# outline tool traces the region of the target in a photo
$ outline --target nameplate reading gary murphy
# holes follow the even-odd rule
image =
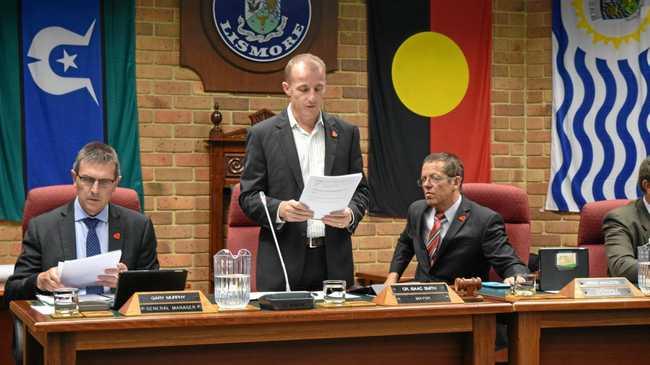
[[[448,292],[447,285],[444,283],[434,283],[430,284],[396,284],[391,286],[391,288],[398,304],[419,304],[442,303],[447,303],[451,302]]]
[[[150,294],[144,293],[139,294],[139,303],[141,314],[160,313],[171,313],[194,312],[201,312],[203,308],[201,303],[201,299],[198,292],[171,292],[167,293],[154,293]]]

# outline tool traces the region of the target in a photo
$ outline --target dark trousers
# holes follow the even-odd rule
[[[325,247],[322,246],[317,248],[308,248],[305,256],[305,260],[303,270],[303,274],[299,282],[296,286],[291,288],[294,291],[318,291],[322,290],[322,283],[326,278],[327,265],[326,264]]]

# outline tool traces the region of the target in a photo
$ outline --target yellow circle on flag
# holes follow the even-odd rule
[[[401,102],[409,109],[418,115],[430,117],[443,115],[454,109],[464,97],[468,87],[469,79],[469,69],[467,61],[461,49],[455,42],[445,35],[434,32],[422,32],[411,36],[402,43],[395,54],[392,65],[392,80],[394,88]]]

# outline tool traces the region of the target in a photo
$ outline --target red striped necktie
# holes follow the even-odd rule
[[[437,250],[441,241],[441,229],[443,224],[446,220],[444,213],[435,214],[434,223],[429,233],[427,238],[426,247],[430,260],[430,267],[433,267],[434,263],[435,263]]]

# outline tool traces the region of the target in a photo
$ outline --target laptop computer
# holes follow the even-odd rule
[[[540,290],[545,291],[558,291],[575,278],[582,278],[589,277],[589,257],[587,248],[572,248],[561,247],[557,248],[540,248],[538,253],[539,255],[539,278]]]
[[[181,291],[185,289],[187,274],[187,270],[183,269],[168,269],[164,270],[140,270],[126,271],[119,274],[115,296],[112,308],[118,310],[135,292],[170,291]]]

